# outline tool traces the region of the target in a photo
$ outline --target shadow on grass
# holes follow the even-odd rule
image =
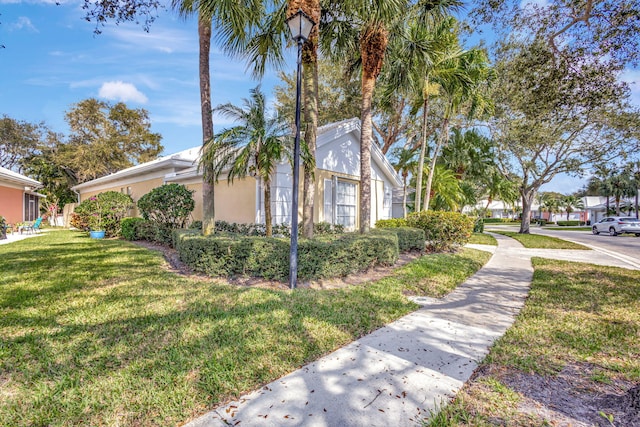
[[[105,424],[132,425],[140,422],[165,425],[186,421],[213,404],[273,380],[322,355],[373,330],[414,309],[395,285],[386,282],[331,291],[298,290],[294,292],[230,287],[215,282],[190,280],[160,269],[163,259],[159,254],[116,240],[93,241],[71,232],[59,232],[50,236],[18,242],[12,247],[0,251],[2,274],[0,281],[0,331],[0,376],[6,391],[0,405],[0,417],[10,425]]]

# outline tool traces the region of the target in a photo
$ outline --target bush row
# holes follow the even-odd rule
[[[483,220],[485,224],[494,223],[519,223],[522,221],[508,218],[484,218]]]
[[[432,251],[438,252],[451,250],[460,245],[463,245],[468,242],[474,228],[474,220],[470,217],[456,212],[434,211],[430,210],[409,214],[406,220],[401,219],[383,220],[376,222],[376,228],[395,228],[406,226],[423,230],[425,234],[426,246]]]
[[[289,274],[289,240],[282,238],[269,238],[246,236],[230,233],[221,233],[211,236],[203,236],[195,230],[175,230],[173,234],[175,247],[179,253],[180,259],[196,271],[215,276],[229,276],[244,275],[279,280],[285,280]],[[391,265],[395,263],[399,255],[398,234],[389,232],[362,234],[327,235],[312,239],[301,239],[298,244],[298,278],[305,280],[344,276],[365,270],[378,265]]]
[[[559,226],[580,226],[585,224],[585,222],[574,220],[570,220],[568,221],[557,221],[556,225],[557,224]]]

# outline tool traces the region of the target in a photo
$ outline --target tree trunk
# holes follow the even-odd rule
[[[363,71],[362,86],[362,109],[361,113],[360,170],[361,179],[360,182],[360,232],[365,233],[370,230],[371,214],[371,152],[372,130],[372,113],[371,108],[373,91],[375,86],[375,78],[369,73]]]
[[[617,195],[616,198],[616,216],[620,216],[620,199]]]
[[[636,187],[635,202],[635,213],[636,219],[639,219],[638,211],[639,203],[639,194],[638,194],[640,190],[637,188]]]
[[[421,209],[422,178],[423,176],[424,162],[426,153],[427,141],[427,120],[429,104],[428,103],[428,97],[425,96],[423,107],[422,133],[421,138],[421,147],[418,165],[418,169],[416,179],[416,189],[414,201],[414,211],[418,213]]]
[[[264,200],[265,222],[266,237],[272,237],[272,222],[271,199],[271,188],[270,179],[268,180],[263,180],[264,192]]]
[[[403,174],[403,218],[407,219],[407,174]]]
[[[430,168],[427,181],[425,188],[425,194],[423,210],[428,210],[430,201],[431,194],[431,188],[433,179],[435,172],[435,168],[439,151],[446,139],[448,134],[448,119],[444,118],[443,124],[442,135],[438,138],[438,142],[435,148],[430,164]]]
[[[521,226],[519,232],[521,234],[530,234],[530,219],[531,209],[536,191],[532,189],[525,190],[521,189],[522,203],[522,215]]]
[[[199,49],[199,73],[201,105],[201,116],[202,124],[203,144],[214,137],[211,101],[210,78],[209,68],[211,35],[212,33],[211,22],[199,16],[198,21]],[[209,235],[215,232],[214,176],[209,176],[205,173],[203,177],[203,212],[202,231],[204,235]]]
[[[310,54],[305,55],[303,50],[303,61],[304,71],[303,75],[304,83],[304,119],[306,127],[304,138],[312,164],[304,164],[304,171],[303,202],[303,236],[309,239],[313,237],[314,204],[315,194],[314,176],[316,143],[318,122],[318,71],[317,56],[314,55],[314,60],[305,63],[304,58]],[[307,41],[305,48],[309,43]],[[317,37],[315,41],[317,44]]]

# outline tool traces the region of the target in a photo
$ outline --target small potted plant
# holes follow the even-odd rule
[[[91,200],[95,202],[95,211],[89,215],[89,221],[90,237],[94,239],[103,239],[105,236],[105,230],[102,224],[102,213],[99,202],[97,197],[92,197]]]
[[[7,225],[6,221],[4,217],[0,215],[0,240],[3,239],[7,239],[6,231],[7,229]]]

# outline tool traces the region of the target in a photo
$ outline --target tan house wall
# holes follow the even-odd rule
[[[114,191],[130,195],[136,203],[141,197],[157,187],[161,186],[164,182],[163,178],[154,178],[151,179],[125,185],[123,184],[117,184],[111,187],[108,187],[98,190],[83,192],[81,195],[81,201],[83,201],[102,193],[109,191]],[[139,212],[137,208],[132,209],[130,213],[131,216],[140,216]]]
[[[23,190],[1,186],[0,187],[0,215],[4,217],[9,224],[14,224],[23,221],[23,206],[24,194]]]
[[[216,209],[215,216],[216,220],[221,220],[229,222],[244,223],[254,223],[256,219],[256,189],[257,187],[255,178],[246,178],[233,180],[233,184],[229,185],[226,180],[218,182],[215,187],[214,191],[215,209]]]

